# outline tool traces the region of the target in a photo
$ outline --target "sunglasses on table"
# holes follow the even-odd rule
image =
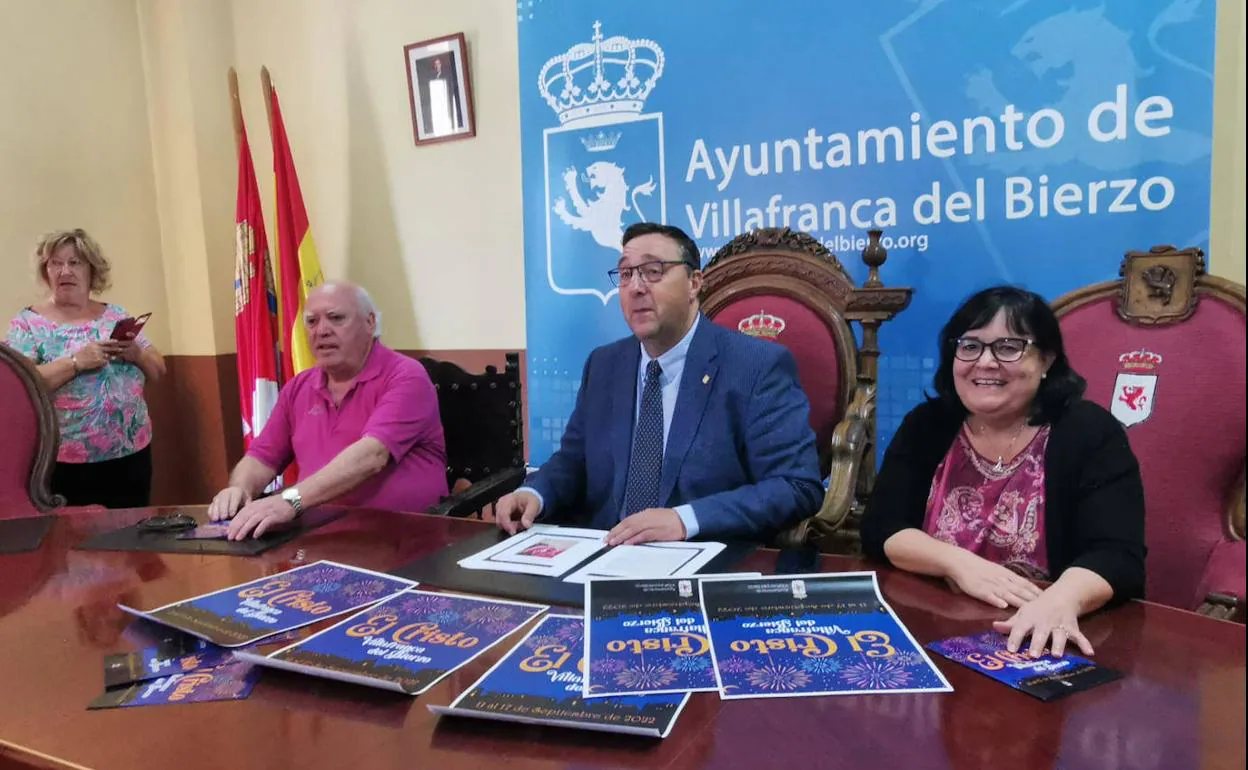
[[[954,347],[955,358],[968,362],[974,362],[980,359],[985,349],[990,350],[994,358],[1000,363],[1011,363],[1021,360],[1029,348],[1034,345],[1033,341],[1025,338],[1009,337],[1003,337],[988,343],[982,341],[975,338],[963,337],[955,340]]]
[[[191,516],[179,513],[168,515],[157,515],[140,520],[137,525],[137,529],[142,532],[174,532],[192,529],[198,525],[197,521]]]

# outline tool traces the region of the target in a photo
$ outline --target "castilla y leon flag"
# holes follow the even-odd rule
[[[235,305],[235,324],[243,434],[245,449],[259,435],[276,403],[278,392],[276,329],[276,304],[273,279],[257,182],[245,130],[240,124],[238,178],[236,213],[236,250],[234,287]]]
[[[308,293],[324,280],[310,230],[290,147],[280,109],[276,88],[270,91],[271,107],[271,128],[275,174],[277,246],[276,274],[278,285],[278,312],[280,321],[282,348],[282,369],[285,381],[314,364],[303,318],[304,306]]]

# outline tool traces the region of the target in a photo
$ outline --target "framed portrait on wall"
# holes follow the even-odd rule
[[[406,45],[404,49],[415,143],[422,144],[474,137],[476,132],[471,83],[465,38],[463,32]]]

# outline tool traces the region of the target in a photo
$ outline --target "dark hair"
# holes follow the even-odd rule
[[[938,398],[964,411],[965,407],[956,393],[953,376],[956,342],[967,331],[985,326],[1000,312],[1004,311],[1006,324],[1011,333],[1028,336],[1042,354],[1053,356],[1053,361],[1033,400],[1030,424],[1050,423],[1062,414],[1071,403],[1081,398],[1086,388],[1086,380],[1073,370],[1066,355],[1058,319],[1046,301],[1036,293],[1012,286],[996,286],[981,291],[971,296],[957,309],[941,331],[939,339],[940,363],[933,382]]]
[[[625,245],[635,238],[651,234],[660,234],[674,241],[680,249],[682,260],[693,270],[701,270],[701,265],[697,247],[694,241],[682,230],[674,226],[650,222],[639,222],[631,225],[624,231],[621,246]]]

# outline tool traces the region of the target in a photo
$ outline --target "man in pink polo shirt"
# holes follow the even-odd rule
[[[435,389],[424,367],[417,361],[390,350],[378,341],[377,313],[364,289],[341,281],[320,285],[309,294],[305,306],[305,321],[316,366],[300,373],[283,387],[271,417],[230,476],[229,485],[210,503],[209,514],[212,520],[233,518],[229,530],[230,540],[258,536],[280,524],[291,521],[305,509],[325,502],[411,512],[423,511],[447,494],[445,442]],[[300,477],[297,484],[269,497],[255,499],[292,460],[298,464]]]

